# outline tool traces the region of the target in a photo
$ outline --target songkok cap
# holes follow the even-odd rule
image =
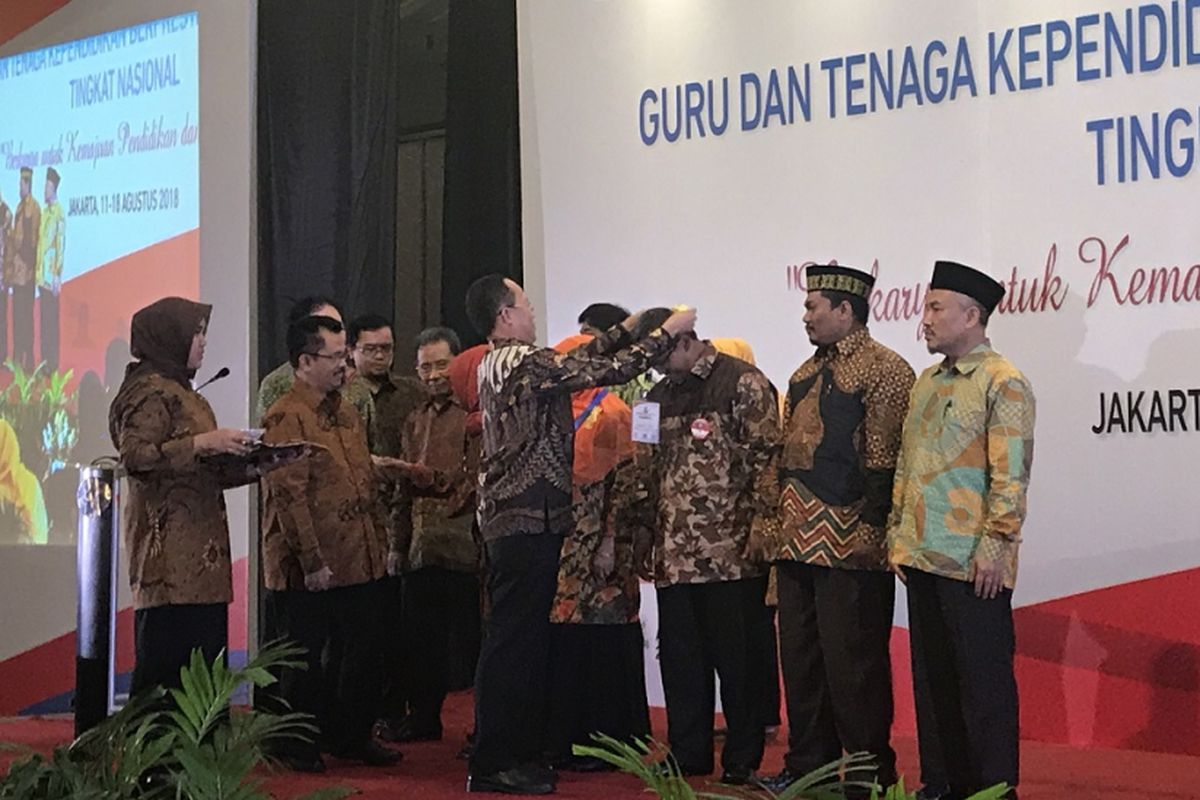
[[[956,262],[939,260],[935,262],[930,288],[947,290],[968,296],[982,305],[989,314],[995,309],[1005,293],[1005,289],[1003,285],[984,273],[972,268]]]
[[[32,179],[33,172],[32,168],[28,167],[20,167],[20,177],[23,179]]]
[[[52,167],[48,167],[46,173],[47,180],[54,184],[55,189],[58,189],[61,179],[59,173]]]
[[[806,269],[806,286],[808,291],[836,291],[855,295],[869,300],[870,293],[876,279],[870,274],[857,269],[836,265],[812,265]]]

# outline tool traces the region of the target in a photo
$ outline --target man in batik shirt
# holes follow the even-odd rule
[[[617,496],[624,506],[618,523],[653,532],[653,576],[657,589],[661,673],[666,697],[670,747],[684,774],[703,775],[713,771],[714,670],[720,678],[722,704],[728,734],[722,754],[723,783],[749,783],[763,756],[761,649],[756,631],[765,613],[766,569],[751,553],[751,529],[757,519],[774,517],[773,494],[760,494],[757,483],[776,452],[779,438],[778,394],[764,374],[750,363],[719,353],[710,343],[685,333],[666,362],[667,377],[649,392],[645,402],[659,404],[658,442],[638,444],[636,482]]]
[[[914,387],[904,430],[888,526],[891,563],[903,573],[907,584],[913,672],[924,797],[959,798],[1001,782],[1015,788],[1019,779],[1018,700],[1013,664],[1015,645],[1011,603],[1033,451],[1035,401],[1029,381],[1008,359],[991,349],[985,326],[1004,293],[1003,285],[981,272],[951,261],[936,262],[922,324],[928,350],[945,358],[924,371]]]
[[[36,279],[38,295],[41,361],[45,362],[50,370],[56,370],[59,362],[59,347],[60,327],[59,304],[65,253],[65,233],[66,229],[65,212],[58,198],[58,190],[61,178],[55,168],[49,167],[46,172],[44,195],[45,204],[41,216],[36,268]]]
[[[885,525],[891,505],[891,489],[903,422],[914,377],[913,369],[898,355],[874,340],[867,329],[869,299],[875,278],[860,270],[835,265],[808,267],[804,323],[816,351],[790,378],[785,408],[783,448],[779,461],[781,536],[776,554],[779,589],[780,645],[788,709],[789,745],[784,771],[771,783],[779,791],[802,775],[839,758],[843,752],[867,752],[875,756],[878,782],[887,787],[896,779],[895,754],[890,745],[893,705],[889,645],[894,610],[895,578],[888,568]]]
[[[640,317],[633,316],[581,349],[564,354],[533,345],[537,337],[533,308],[519,284],[494,274],[477,280],[468,291],[465,305],[473,326],[493,343],[479,366],[479,395],[483,418],[483,453],[479,487],[479,526],[486,550],[490,612],[476,679],[476,742],[471,758],[468,791],[544,794],[555,791],[554,773],[540,763],[543,754],[550,639],[549,615],[555,591],[562,538],[574,528],[572,497],[573,427],[571,393],[588,387],[624,383],[667,356],[677,335],[691,329],[696,312],[681,311],[642,338],[632,336]]]
[[[33,307],[34,307],[38,245],[41,228],[41,208],[32,193],[32,169],[23,167],[20,171],[20,199],[7,249],[8,269],[4,279],[12,292],[13,359],[29,369],[35,367],[33,350],[34,330]]]

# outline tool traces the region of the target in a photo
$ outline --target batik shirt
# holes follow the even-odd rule
[[[790,381],[785,406],[783,447],[778,463],[782,536],[777,558],[822,566],[881,570],[887,568],[886,522],[891,506],[893,478],[909,396],[915,378],[913,370],[900,356],[875,341],[864,327],[835,343],[821,348],[795,372]]]
[[[634,531],[654,532],[654,573],[657,586],[730,581],[759,576],[765,568],[746,557],[747,542],[756,516],[775,517],[778,492],[760,492],[761,481],[778,448],[780,433],[777,393],[765,375],[754,366],[713,349],[698,360],[689,374],[681,379],[668,378],[654,387],[645,399],[660,404],[660,429],[658,445],[639,444],[630,486],[619,486],[616,498],[621,507],[616,524]]]
[[[408,480],[395,481],[398,497],[390,510],[393,516],[391,549],[400,555],[405,572],[435,567],[460,572],[478,572],[480,565],[480,552],[472,531],[480,446],[478,437],[467,432],[467,411],[452,398],[429,398],[408,416],[398,457],[410,463],[425,465],[433,472],[428,485],[416,485]]]
[[[6,285],[11,286],[24,287],[33,285],[37,263],[38,243],[41,225],[41,212],[39,204],[30,196],[22,200],[17,207],[16,216],[9,236],[6,257],[7,274],[4,276]]]
[[[38,287],[56,291],[60,288],[65,254],[65,234],[66,228],[64,211],[60,202],[56,201],[46,205],[42,211],[40,223],[40,233],[37,253],[36,274],[36,282]]]
[[[332,571],[331,587],[342,587],[366,583],[385,576],[388,550],[387,527],[377,493],[379,479],[371,459],[361,417],[339,392],[323,395],[302,381],[298,382],[267,411],[263,441],[269,443],[309,442],[321,446],[310,456],[273,471],[264,477],[263,566],[266,588],[274,590],[305,590],[304,578],[327,567]]]
[[[145,373],[120,394],[110,410],[110,434],[127,474],[126,493],[122,498],[123,531],[130,562],[130,580],[135,608],[142,609],[171,604],[229,603],[232,599],[230,539],[223,490],[258,478],[247,469],[216,468],[194,452],[193,437],[217,429],[215,416],[207,401],[189,387],[157,373]]]
[[[483,452],[479,496],[479,527],[485,542],[515,534],[568,534],[572,528],[572,488],[573,432],[572,393],[588,387],[624,383],[666,358],[673,346],[673,338],[660,328],[636,343],[623,326],[616,326],[584,347],[565,353],[509,340],[497,340],[478,368],[480,405],[483,413]]]
[[[925,370],[913,389],[894,486],[893,507],[888,524],[891,563],[958,580],[971,580],[975,555],[1004,564],[1004,585],[1011,589],[1015,585],[1021,529],[1026,512],[1026,497],[1033,454],[1035,399],[1029,382],[1015,366],[984,343],[951,365],[946,361]]]

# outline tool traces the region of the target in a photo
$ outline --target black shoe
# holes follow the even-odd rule
[[[341,759],[360,762],[367,766],[376,767],[383,767],[397,765],[403,758],[403,753],[387,748],[372,739],[362,745],[353,749],[335,751],[332,755]]]
[[[520,766],[520,770],[535,780],[556,785],[558,780],[558,776],[556,768],[547,762],[537,761],[533,762],[528,762]]]
[[[617,767],[601,759],[589,756],[572,756],[563,760],[559,766],[562,771],[582,773],[596,773],[617,771]]]
[[[488,774],[470,774],[467,779],[466,790],[471,793],[487,792],[520,795],[542,795],[554,793],[556,789],[555,784],[531,773],[521,766]]]
[[[735,767],[724,770],[719,782],[722,784],[734,786],[744,786],[753,784],[755,780],[754,770],[747,767]]]
[[[320,755],[309,755],[284,754],[276,756],[276,760],[284,766],[295,772],[311,774],[322,774],[326,772],[326,764]]]
[[[393,743],[406,743],[436,741],[441,741],[443,733],[440,724],[435,726],[421,725],[416,724],[410,716],[398,724],[394,723],[380,725],[378,729],[378,735],[381,740]]]
[[[947,800],[951,797],[949,785],[944,784],[927,784],[917,791],[915,796],[917,800]]]

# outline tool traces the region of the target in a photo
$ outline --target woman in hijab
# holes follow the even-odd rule
[[[28,544],[46,544],[48,540],[48,516],[41,487],[35,475],[22,463],[18,438],[10,423],[0,418],[0,507],[9,506],[19,517],[23,525],[17,541]]]
[[[227,607],[232,598],[230,544],[223,490],[255,480],[261,468],[218,466],[205,460],[216,454],[246,455],[253,441],[245,431],[218,427],[210,404],[192,388],[192,380],[202,361],[211,306],[171,296],[137,311],[131,322],[131,362],[109,412],[109,432],[128,476],[123,518],[135,610],[135,667],[131,690],[135,693],[155,685],[178,687],[180,667],[188,663],[192,650],[199,647],[210,664],[227,645]]]

